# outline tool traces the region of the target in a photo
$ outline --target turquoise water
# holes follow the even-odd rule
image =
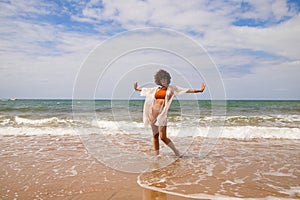
[[[13,134],[12,130],[23,128],[22,134],[33,134],[26,132],[26,128],[36,128],[27,131],[38,131],[38,128],[48,128],[51,134],[55,134],[55,128],[60,128],[60,135],[64,132],[71,133],[70,128],[75,127],[79,124],[91,129],[104,128],[108,129],[114,127],[113,123],[124,123],[131,128],[133,134],[142,132],[143,125],[142,122],[143,100],[118,101],[102,100],[91,101],[77,100],[8,100],[6,101],[0,101],[0,134]],[[276,101],[246,100],[232,100],[223,102],[203,100],[199,101],[190,101],[186,100],[182,101],[174,100],[169,111],[168,118],[170,127],[178,127],[178,125],[185,127],[197,127],[200,129],[213,126],[221,126],[233,128],[231,129],[233,139],[236,133],[243,134],[243,131],[256,130],[260,131],[262,135],[267,132],[270,134],[269,128],[276,131],[269,137],[282,137],[294,139],[298,137],[300,126],[300,101]],[[284,134],[288,132],[296,134],[295,137]]]

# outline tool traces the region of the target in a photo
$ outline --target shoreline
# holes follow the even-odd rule
[[[184,158],[180,159],[163,169],[141,174],[138,178],[138,183],[142,186],[148,189],[154,190],[159,193],[165,193],[192,199],[258,199],[262,200],[273,199],[300,199],[300,184],[299,180],[300,174],[300,141],[271,139],[271,140],[264,139],[262,140],[219,140],[213,150],[203,157],[193,154],[194,150],[199,150],[199,141],[192,144],[187,154]]]
[[[45,135],[0,135],[0,199],[89,199],[93,200],[100,199],[108,199],[112,200],[123,199],[142,199],[146,200],[156,197],[161,199],[198,199],[201,195],[205,198],[242,198],[264,199],[270,196],[281,199],[289,199],[300,198],[300,184],[299,180],[300,174],[300,141],[272,139],[236,140],[220,139],[215,147],[207,158],[196,156],[192,153],[198,151],[200,139],[191,146],[190,156],[176,161],[165,168],[139,175],[143,178],[142,182],[137,180],[138,174],[121,172],[105,166],[88,153],[78,135]],[[202,178],[198,185],[184,181],[198,181]],[[259,176],[255,184],[253,175]],[[286,190],[276,190],[276,187],[286,188]],[[146,183],[147,188],[141,186]],[[275,184],[270,188],[269,184]]]
[[[0,163],[1,168],[0,173],[0,199],[89,199],[93,200],[104,199],[109,199],[113,200],[120,199],[127,199],[140,200],[142,197],[142,190],[137,184],[136,179],[137,175],[119,172],[109,168],[97,161],[87,153],[79,138],[75,136],[58,136],[45,135],[41,136],[0,136]]]

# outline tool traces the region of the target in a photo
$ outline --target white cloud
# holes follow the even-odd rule
[[[299,58],[294,48],[290,48],[291,44],[298,40],[297,36],[300,29],[299,16],[291,9],[289,9],[285,1],[276,1],[272,0],[266,1],[245,1],[252,6],[248,11],[240,11],[240,5],[241,3],[237,1],[227,2],[220,1],[211,3],[210,1],[190,1],[186,2],[178,1],[141,1],[133,0],[125,2],[115,1],[103,1],[103,7],[93,7],[94,3],[87,4],[82,20],[94,19],[101,20],[113,20],[121,24],[121,26],[127,29],[148,26],[155,26],[172,28],[187,33],[192,30],[196,35],[198,33],[205,38],[198,38],[202,43],[209,47],[213,47],[212,51],[216,48],[225,50],[228,48],[249,48],[264,51],[291,58]],[[278,21],[287,16],[293,18],[278,25],[269,26],[265,28],[253,27],[234,27],[231,23],[241,18],[248,18],[264,20]]]
[[[266,0],[262,1],[258,0],[245,0],[247,1],[243,1],[243,3],[247,3],[248,5],[246,10],[242,10],[242,12],[237,12],[236,18],[237,17],[247,19],[253,19],[261,21],[265,21],[268,20],[270,24],[281,20],[285,17],[287,17],[292,16],[296,14],[296,10],[289,8],[286,1],[278,0]]]
[[[297,49],[298,47],[294,44],[300,43],[300,38],[298,37],[300,34],[300,14],[291,19],[285,22],[275,26],[265,28],[247,27],[232,27],[229,30],[232,38],[232,42],[231,47],[248,48],[254,49],[256,50],[260,50],[272,53],[276,55],[284,56],[291,59],[299,59],[300,55]]]
[[[153,26],[170,28],[187,34],[200,43],[212,54],[214,59],[221,68],[230,92],[236,97],[250,95],[243,93],[242,85],[234,84],[235,78],[245,78],[244,86],[259,83],[266,88],[261,94],[266,94],[267,90],[272,92],[272,84],[277,84],[277,79],[266,77],[268,69],[272,69],[273,76],[284,82],[280,91],[290,91],[289,86],[296,90],[300,82],[297,78],[290,79],[288,75],[294,76],[297,72],[297,63],[300,59],[298,47],[300,31],[300,16],[297,10],[292,8],[285,1],[273,0],[264,1],[256,0],[242,1],[249,5],[245,10],[241,9],[241,1],[200,1],[196,0],[186,1],[177,0],[171,1],[162,1],[158,0],[148,1],[132,0],[128,1],[106,0],[100,1],[94,0],[87,2],[79,1],[63,1],[59,7],[56,2],[48,1],[14,1],[8,3],[2,2],[0,7],[1,23],[0,47],[2,52],[0,63],[1,78],[0,83],[14,82],[16,95],[20,91],[19,87],[26,82],[28,88],[40,83],[49,89],[54,86],[65,81],[61,76],[69,73],[75,76],[79,65],[92,49],[103,40],[121,31],[148,26]],[[94,31],[90,33],[76,30],[73,24],[64,24],[58,25],[42,17],[51,15],[58,17],[66,14],[75,22],[82,23]],[[241,19],[250,19],[258,23],[262,20],[262,26],[258,27],[236,26],[232,23]],[[258,53],[269,53],[270,58]],[[248,69],[241,69],[241,66],[248,66],[252,66]],[[0,91],[10,92],[2,86]],[[69,78],[68,83],[70,89],[72,82]],[[32,77],[31,81],[21,79]],[[275,96],[279,93],[270,93],[270,96]],[[261,95],[253,92],[254,97]],[[281,74],[285,71],[286,68],[286,76]],[[292,81],[296,86],[291,86]],[[267,82],[263,81],[265,76]]]
[[[173,28],[179,30],[183,30],[187,28],[190,30],[198,30],[201,28],[216,27],[221,25],[223,26],[229,23],[228,19],[223,17],[237,8],[232,8],[223,4],[221,5],[217,3],[213,4],[203,1],[188,1],[183,3],[182,1],[160,1],[156,0],[152,1],[142,1],[134,0],[123,2],[112,0],[109,1],[103,1],[103,7],[94,7],[94,3],[87,4],[83,11],[83,16],[80,18],[102,20],[114,20],[120,23],[125,28],[135,28],[138,26],[159,26]],[[222,9],[226,6],[229,10]],[[208,6],[211,10],[207,10]]]
[[[104,37],[91,34],[85,34],[68,31],[66,31],[66,27],[45,22],[33,22],[17,17],[12,20],[9,18],[1,19],[1,39],[0,48],[2,52],[0,56],[0,98],[8,98],[12,97],[23,98],[54,98],[61,97],[70,98],[72,94],[72,88],[76,74],[82,62],[88,54]]]
[[[224,80],[227,92],[230,94],[228,98],[235,99],[299,99],[299,69],[300,61],[288,62],[282,63],[275,65],[264,65],[253,68],[253,73],[244,75],[244,76],[238,78],[226,79]]]
[[[0,2],[1,6],[0,10],[1,14],[1,16],[6,16],[17,17],[21,16],[26,17],[32,17],[35,15],[45,15],[49,14],[54,13],[57,9],[56,5],[50,1],[29,0],[25,1],[11,0],[7,3],[3,2]]]

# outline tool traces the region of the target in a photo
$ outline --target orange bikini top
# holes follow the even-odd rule
[[[155,94],[155,99],[165,99],[166,94],[167,90],[166,88],[161,88],[157,90]]]

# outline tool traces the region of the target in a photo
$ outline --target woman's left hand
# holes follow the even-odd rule
[[[205,88],[206,87],[204,83],[202,83],[201,88],[201,92],[203,92]]]

